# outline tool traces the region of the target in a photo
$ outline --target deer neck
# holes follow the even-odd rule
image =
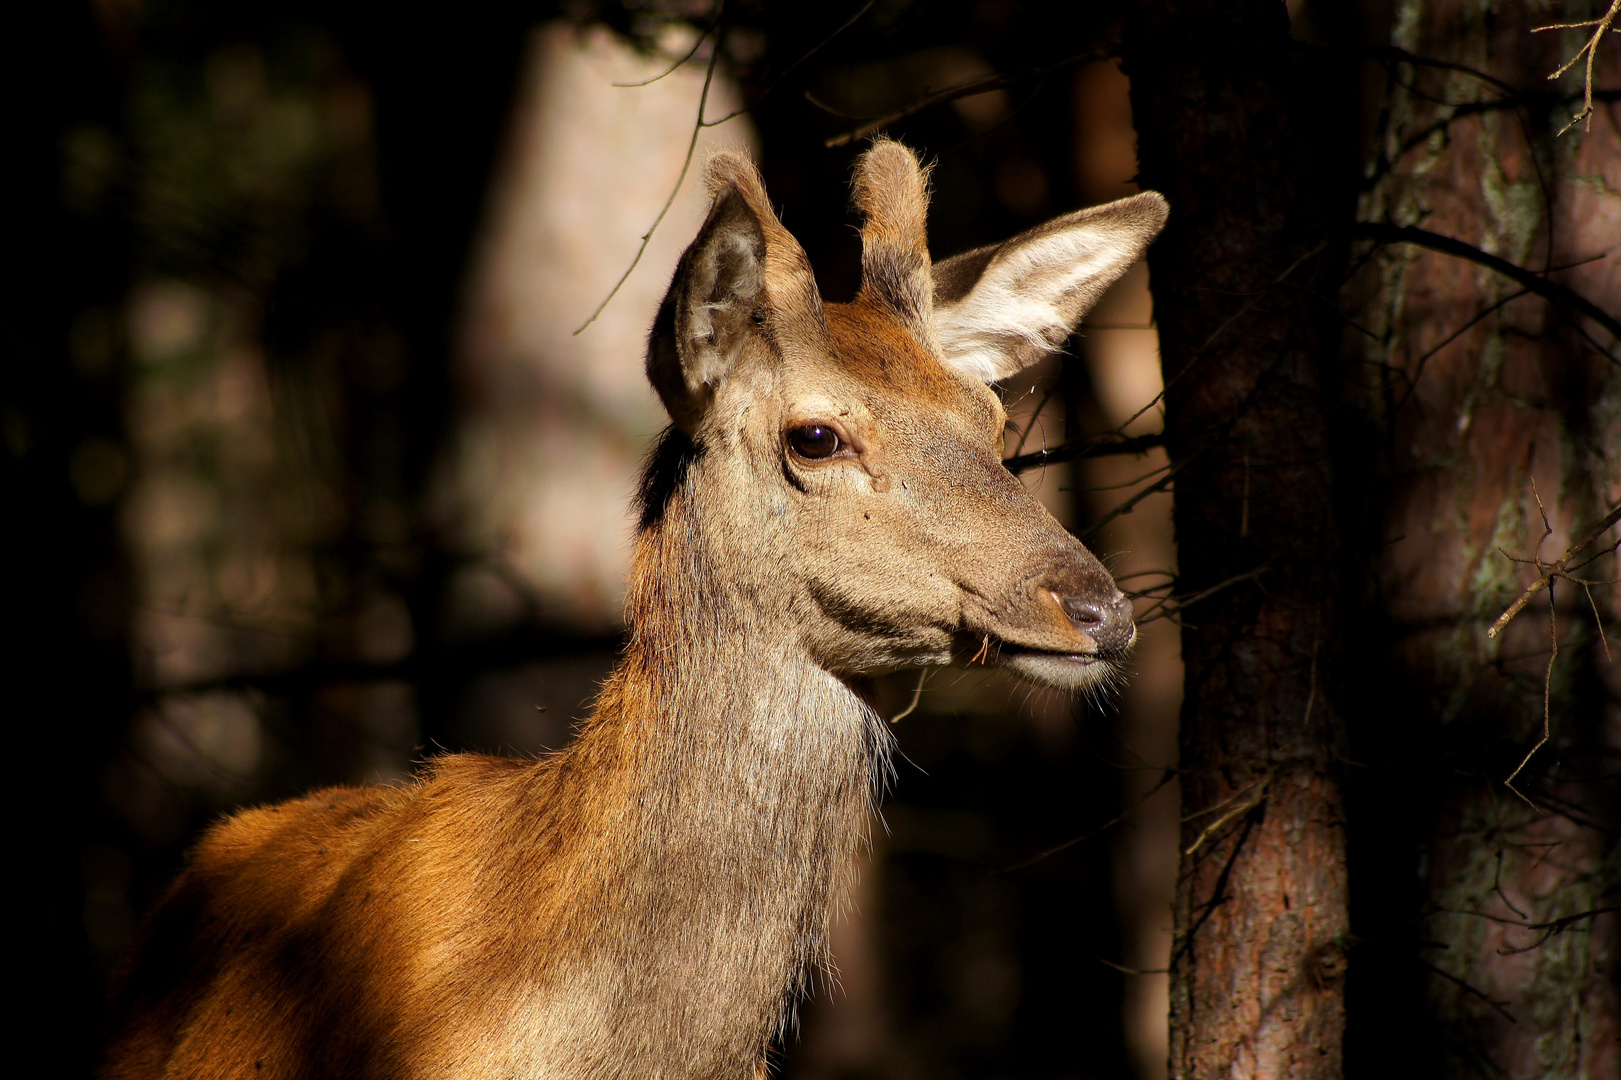
[[[631,585],[632,640],[571,755],[603,784],[602,827],[620,838],[608,885],[614,897],[598,910],[615,924],[600,939],[622,942],[627,952],[614,962],[644,988],[631,1008],[659,1012],[662,981],[680,981],[669,993],[712,1003],[716,1015],[753,1016],[750,1032],[712,1033],[719,1042],[768,1039],[810,969],[826,960],[827,929],[834,909],[845,893],[855,850],[865,841],[875,778],[886,768],[890,736],[861,691],[818,665],[799,642],[764,580],[752,580],[703,542],[707,532],[676,499],[639,538]]]

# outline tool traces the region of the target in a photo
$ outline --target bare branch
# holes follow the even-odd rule
[[[783,69],[749,105],[727,114],[714,121],[705,122],[705,126],[716,126],[756,108],[768,97],[785,78],[862,18],[875,4],[877,0],[868,0],[860,8],[835,30]]]
[[[1005,459],[1003,465],[1016,474],[1037,467],[1085,458],[1126,454],[1142,454],[1163,445],[1163,432],[1133,437],[1124,436],[1124,430],[1164,399],[1167,392],[1233,323],[1255,307],[1274,288],[1284,283],[1297,269],[1328,246],[1324,240],[1296,259],[1280,274],[1212,332],[1181,370],[1167,380],[1152,399],[1110,433],[1067,442],[1051,448]],[[1105,521],[1130,510],[1138,500],[1134,501],[1110,515]]]
[[[1417,384],[1422,375],[1428,361],[1443,349],[1480,322],[1513,301],[1529,294],[1528,290],[1522,289],[1508,295],[1481,311],[1420,357],[1414,365],[1413,375],[1408,380],[1407,388],[1401,399],[1395,405],[1393,411],[1400,411],[1416,391]]]
[[[1270,784],[1275,777],[1276,769],[1270,769],[1242,793],[1244,798],[1218,817],[1202,831],[1189,847],[1184,850],[1183,856],[1192,856],[1208,838],[1231,821],[1251,811],[1263,802]]]
[[[1132,512],[1138,504],[1148,497],[1169,488],[1175,480],[1178,473],[1198,458],[1199,453],[1195,452],[1167,471],[1161,479],[1145,487],[1140,491],[1091,524],[1083,533],[1079,534],[1080,539],[1085,540],[1109,523],[1119,517]]]
[[[1550,603],[1549,607],[1551,652],[1545,672],[1544,693],[1544,721],[1540,737],[1504,782],[1506,787],[1530,806],[1536,808],[1534,803],[1515,787],[1514,782],[1535,754],[1551,739],[1551,678],[1558,653],[1557,620],[1557,607],[1552,601],[1552,583],[1548,586],[1550,593]]]
[[[171,697],[223,692],[260,692],[271,695],[302,696],[335,684],[459,677],[488,668],[521,663],[539,656],[576,656],[587,653],[616,653],[625,646],[622,634],[582,635],[555,630],[538,621],[517,626],[507,633],[452,649],[417,651],[393,662],[362,661],[315,663],[292,668],[236,674],[154,686],[133,693],[131,706],[140,707]]]
[[[1544,589],[1550,592],[1549,617],[1550,654],[1544,677],[1544,720],[1540,738],[1506,779],[1505,786],[1530,806],[1536,807],[1513,783],[1538,751],[1547,744],[1551,736],[1551,679],[1559,648],[1557,629],[1557,607],[1552,598],[1554,581],[1561,578],[1582,583],[1580,579],[1571,578],[1565,569],[1570,560],[1607,529],[1621,519],[1621,505],[1617,505],[1606,518],[1552,564],[1545,564],[1541,558],[1541,546],[1554,531],[1533,479],[1532,490],[1545,528],[1531,559],[1519,559],[1504,553],[1511,561],[1533,564],[1540,575],[1498,619],[1488,630],[1488,637],[1493,637],[1527,605],[1531,598]]]
[[[1487,267],[1511,279],[1527,290],[1588,317],[1606,329],[1617,342],[1621,342],[1621,321],[1576,292],[1517,265],[1464,242],[1419,228],[1376,222],[1357,222],[1353,227],[1353,235],[1383,244],[1407,243],[1468,260]]]
[[[1165,383],[1159,395],[1135,415],[1140,416],[1166,395],[1171,386],[1199,360],[1222,334],[1269,295],[1271,289],[1281,286],[1296,270],[1328,247],[1328,242],[1323,240],[1297,258],[1267,286],[1255,292],[1251,299],[1220,324],[1207,338],[1175,375]]]
[[[1162,433],[1153,433],[1134,437],[1119,437],[1111,435],[1091,436],[1059,444],[1053,447],[1004,459],[1004,466],[1016,474],[1038,467],[1088,458],[1131,454],[1139,456],[1164,445]]]
[[[823,143],[828,149],[843,146],[872,135],[902,120],[950,102],[991,92],[1086,63],[1106,59],[1117,54],[1114,45],[1107,45],[1066,58],[1046,67],[1022,69],[1014,72],[996,73],[963,82],[930,95],[908,106],[865,123],[854,129],[828,138]]]
[[[1178,772],[1173,768],[1166,768],[1158,782],[1131,805],[1124,809],[1116,816],[1086,832],[1069,840],[1040,852],[1020,862],[1004,867],[1000,872],[1009,872],[1025,868],[1104,832],[1123,821],[1138,808],[1144,804],[1178,776]]]
[[[1255,825],[1256,817],[1246,816],[1243,827],[1214,885],[1209,899],[1192,910],[1199,913],[1180,940],[1175,942],[1169,966],[1174,969],[1181,958],[1190,951],[1195,937],[1217,908],[1230,899],[1227,890],[1233,871]]]
[[[1487,636],[1492,639],[1542,590],[1550,587],[1554,579],[1563,574],[1569,561],[1594,541],[1604,532],[1621,520],[1621,504],[1617,504],[1601,522],[1590,530],[1553,563],[1544,565],[1538,562],[1540,577],[1525,589],[1519,597],[1504,611],[1487,631]]]
[[[1169,469],[1171,465],[1167,463],[1156,467],[1145,473],[1118,483],[1099,485],[1073,485],[1059,489],[1067,491],[1096,492],[1113,491],[1133,488],[1152,479]]]
[[[1543,931],[1541,935],[1531,944],[1517,948],[1498,948],[1497,954],[1507,956],[1527,952],[1539,947],[1555,936],[1577,924],[1605,914],[1621,911],[1621,905],[1611,905],[1582,912],[1546,922],[1517,924],[1527,929]]]
[[[1594,617],[1596,626],[1599,632],[1599,639],[1607,662],[1611,659],[1606,632],[1605,632],[1596,601],[1592,595],[1589,583],[1582,582],[1584,591],[1589,601]]]
[[[1517,1023],[1516,1019],[1507,1009],[1505,1003],[1499,1002],[1461,978],[1421,958],[1414,958],[1425,968],[1460,987],[1469,994],[1484,1002],[1512,1023]]]
[[[1168,974],[1170,968],[1152,969],[1142,969],[1132,968],[1109,960],[1100,956],[1095,956],[1096,960],[1108,967],[1125,974],[1134,975]]]
[[[1014,450],[1015,457],[1021,452],[1029,436],[1040,419],[1042,413],[1057,391],[1059,384],[1058,380],[1054,380],[1047,390],[1031,415],[1029,421],[1021,433]]]
[[[1419,55],[1395,46],[1362,46],[1357,49],[1374,60],[1391,61],[1408,64],[1417,67],[1425,67],[1467,74],[1500,90],[1511,97],[1518,96],[1518,92],[1514,87],[1484,71],[1462,64]]]
[[[1595,30],[1588,40],[1574,56],[1547,78],[1557,80],[1579,61],[1585,54],[1584,106],[1557,135],[1562,136],[1579,122],[1585,121],[1584,131],[1590,131],[1593,110],[1592,97],[1593,70],[1599,44],[1604,34],[1612,30],[1612,25],[1621,11],[1621,0],[1614,0],[1605,15],[1598,19],[1572,23],[1553,24],[1532,28],[1532,33],[1593,26]]]
[[[689,51],[661,73],[644,80],[633,82],[618,82],[611,84],[617,88],[642,88],[664,79],[678,70],[694,57],[704,42],[717,26],[720,16],[724,9],[724,0],[720,1],[709,25],[696,39]]]
[[[643,235],[635,257],[607,295],[588,319],[572,332],[576,337],[597,319],[618,292],[644,256],[652,237],[673,205],[689,170],[700,134],[705,127],[704,114],[715,71],[723,49],[725,30],[723,27],[716,35],[701,94],[696,118],[680,172],[664,205],[648,230]],[[718,23],[724,2],[717,8],[716,19]]]
[[[1213,586],[1182,597],[1168,596],[1151,606],[1144,615],[1136,620],[1138,626],[1163,618],[1176,618],[1187,608],[1238,583],[1257,578],[1271,565],[1271,559],[1247,572],[1233,576]]]

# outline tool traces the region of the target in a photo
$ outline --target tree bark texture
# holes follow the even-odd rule
[[[1621,656],[1614,631],[1621,604],[1613,553],[1576,574],[1604,585],[1560,582],[1537,598],[1494,640],[1485,631],[1537,573],[1514,558],[1554,560],[1621,500],[1621,346],[1600,327],[1474,263],[1410,246],[1377,249],[1357,279],[1356,340],[1369,450],[1380,462],[1369,612],[1357,633],[1385,655],[1355,701],[1352,857],[1356,935],[1364,941],[1351,982],[1350,1062],[1384,1067],[1392,1040],[1410,1048],[1395,1071],[1416,1076],[1613,1078],[1621,1074],[1616,915],[1621,889],[1615,780],[1621,760]],[[1609,4],[1528,5],[1497,0],[1404,0],[1395,7],[1394,46],[1457,67],[1393,64],[1386,118],[1360,217],[1426,228],[1541,273],[1615,314],[1621,306],[1621,109],[1601,100],[1590,129],[1555,135],[1581,103],[1581,65],[1555,85],[1546,78],[1584,44],[1591,29],[1531,35],[1531,26],[1596,17]],[[1595,67],[1600,90],[1621,78],[1621,35],[1609,35]],[[1546,686],[1549,741],[1504,785],[1543,734]],[[1616,542],[1612,526],[1586,554]]]
[[[1182,636],[1186,678],[1180,742],[1184,822],[1171,977],[1171,1077],[1329,1078],[1341,1075],[1347,892],[1340,770],[1341,724],[1335,680],[1337,531],[1322,371],[1337,346],[1338,324],[1316,289],[1337,290],[1341,260],[1329,224],[1349,217],[1350,197],[1337,197],[1330,156],[1297,110],[1316,90],[1294,59],[1285,7],[1276,0],[1147,0],[1128,19],[1125,52],[1139,142],[1140,181],[1171,201],[1170,225],[1149,254],[1165,381],[1166,437],[1173,465],[1180,594],[1227,586],[1186,610]]]

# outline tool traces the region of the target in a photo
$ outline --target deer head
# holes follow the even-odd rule
[[[1087,310],[1138,257],[1163,225],[1168,209],[1159,194],[1146,193],[1061,217],[1012,239],[935,264],[926,246],[927,177],[908,148],[880,140],[858,162],[853,200],[863,216],[862,288],[851,304],[823,303],[803,249],[774,215],[757,172],[741,155],[720,154],[708,166],[713,209],[682,259],[651,335],[647,372],[674,421],[644,485],[644,526],[656,526],[669,497],[678,490],[700,523],[693,530],[713,560],[750,600],[750,615],[797,639],[819,665],[845,679],[978,657],[1057,688],[1084,688],[1108,678],[1136,637],[1130,605],[1098,560],[1060,525],[1002,464],[1005,411],[991,386],[1062,346]]]

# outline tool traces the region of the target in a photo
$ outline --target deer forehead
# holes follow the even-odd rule
[[[880,424],[922,429],[966,426],[971,432],[994,439],[1006,420],[1000,401],[988,386],[949,367],[893,315],[860,301],[849,304],[827,304],[826,314],[832,358],[853,396],[859,398],[865,410]]]
[[[860,440],[862,449],[879,452],[915,437],[992,446],[1000,435],[1007,417],[998,396],[984,383],[950,369],[891,315],[860,303],[826,305],[826,333],[814,335],[815,348],[801,339],[780,352],[757,338],[717,395],[710,423],[738,435],[750,430],[774,443],[782,429],[806,423],[832,422]]]

